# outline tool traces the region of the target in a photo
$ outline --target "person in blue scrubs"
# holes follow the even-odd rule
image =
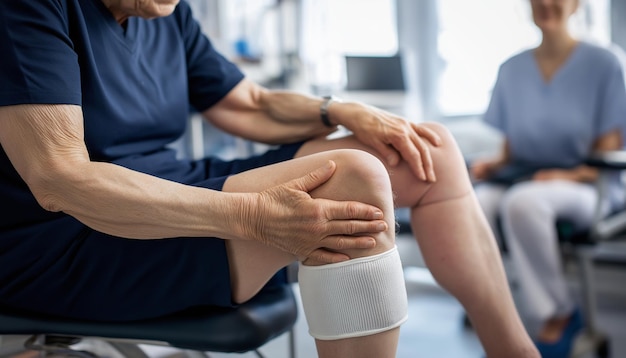
[[[395,249],[394,205],[411,208],[412,225],[429,266],[438,281],[464,304],[489,356],[538,357],[537,352],[524,328],[512,300],[494,237],[480,210],[456,142],[443,126],[432,123],[417,124],[365,104],[334,101],[285,91],[268,90],[245,78],[236,66],[217,53],[194,19],[188,4],[174,0],[4,0],[0,2],[0,280],[0,305],[73,318],[122,321],[154,317],[202,305],[232,306],[252,298],[282,267],[299,260],[302,268],[372,257]],[[226,162],[213,158],[181,161],[166,145],[181,136],[192,108],[222,131],[247,139],[281,146],[257,157]],[[394,357],[401,320],[384,329],[342,339],[316,341],[320,357]],[[348,304],[350,292],[331,292],[325,287],[314,287],[318,293],[338,294],[334,305]],[[332,140],[326,137],[341,125],[353,134]],[[358,285],[377,284],[377,274],[366,275]],[[365,322],[378,314],[366,304]],[[407,295],[399,286],[384,297]]]
[[[568,31],[568,20],[578,7],[578,0],[548,1],[531,0],[533,19],[543,36],[541,44],[536,48],[524,51],[512,57],[501,65],[488,109],[484,115],[484,121],[499,130],[504,136],[503,148],[496,157],[479,160],[472,164],[471,171],[476,181],[487,180],[476,187],[477,195],[494,231],[500,218],[504,244],[508,248],[524,312],[530,322],[538,322],[541,327],[535,339],[544,357],[568,357],[573,339],[582,326],[582,318],[563,276],[555,223],[560,219],[574,223],[577,230],[589,227],[593,217],[597,194],[592,184],[597,177],[597,170],[584,165],[584,160],[594,151],[622,149],[623,145],[623,132],[626,126],[626,92],[622,67],[617,57],[609,50],[574,38]],[[619,181],[611,183],[613,209],[622,204],[623,193]]]

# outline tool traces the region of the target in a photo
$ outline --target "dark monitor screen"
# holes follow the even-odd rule
[[[403,74],[401,57],[396,55],[388,57],[362,56],[346,56],[346,69],[347,81],[346,90],[405,90],[405,86]]]

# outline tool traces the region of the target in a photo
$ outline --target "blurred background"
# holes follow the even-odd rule
[[[269,86],[299,88],[320,93],[347,89],[352,66],[361,66],[361,70],[375,70],[359,63],[351,64],[345,57],[401,57],[402,73],[406,88],[420,108],[422,118],[439,119],[480,114],[485,110],[499,64],[505,59],[521,50],[538,44],[540,34],[532,22],[528,0],[227,0],[189,0],[193,5],[197,16],[218,49],[244,66],[250,76]],[[587,0],[570,22],[573,32],[581,38],[602,44],[626,45],[626,11],[623,0]],[[388,69],[383,66],[376,69],[384,73]]]
[[[497,144],[497,138],[475,121],[486,110],[499,65],[511,55],[538,44],[541,35],[532,22],[528,0],[213,0],[187,0],[192,4],[197,18],[218,49],[227,57],[239,64],[248,77],[268,87],[294,89],[317,95],[335,94],[351,100],[363,101],[402,115],[413,121],[433,120],[451,124],[451,130],[480,131],[481,142],[471,141],[472,136],[458,137],[459,143],[469,157],[483,154]],[[626,0],[586,0],[571,20],[571,29],[579,38],[613,48],[621,54],[626,46]],[[251,150],[263,150],[262,146],[229,142],[224,136],[208,141],[214,145],[184,147],[193,156],[218,152],[225,157],[245,155]],[[210,128],[204,128],[204,137],[212,135]]]

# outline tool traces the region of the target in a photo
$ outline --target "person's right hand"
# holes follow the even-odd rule
[[[325,263],[333,263],[347,260],[351,257],[336,250],[373,248],[377,243],[372,236],[389,229],[383,218],[383,213],[379,208],[355,201],[336,201],[311,197],[308,193],[329,180],[335,171],[336,164],[330,160],[327,165],[301,177],[251,196],[244,213],[243,222],[245,229],[244,236],[292,254],[302,261],[309,259]]]

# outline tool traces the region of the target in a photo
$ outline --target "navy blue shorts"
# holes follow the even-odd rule
[[[194,307],[207,305],[232,306],[229,271],[224,240],[216,238],[176,238],[156,240],[136,240],[113,237],[90,229],[71,217],[65,215],[56,220],[22,228],[0,241],[12,259],[1,268],[0,281],[9,283],[0,288],[1,303],[9,306],[66,317],[112,321],[134,320],[160,316]],[[283,146],[256,157],[228,162],[214,159],[195,161],[177,161],[173,152],[167,151],[118,160],[116,164],[163,178],[191,185],[220,190],[228,176],[254,168],[292,159],[302,143]],[[271,282],[284,282],[284,274],[279,273]]]

